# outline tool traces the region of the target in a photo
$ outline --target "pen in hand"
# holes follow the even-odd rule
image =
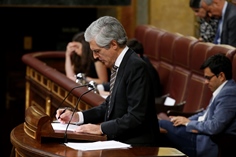
[[[58,117],[59,120],[60,118],[60,116],[64,113],[66,113],[64,112],[68,109],[66,107],[60,114]]]

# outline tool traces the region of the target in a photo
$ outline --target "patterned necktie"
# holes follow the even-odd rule
[[[118,68],[118,67],[114,65],[111,70],[110,83],[110,96],[109,101],[108,108],[107,112],[108,110],[107,117],[109,114],[110,110],[110,106],[112,94],[114,84],[116,76],[116,72]]]
[[[112,92],[115,80],[116,75],[116,71],[118,67],[114,65],[111,70],[110,84],[110,94],[111,96]]]

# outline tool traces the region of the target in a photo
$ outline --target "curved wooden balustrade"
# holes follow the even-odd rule
[[[35,52],[26,54],[22,56],[22,60],[26,65],[26,101],[25,108],[27,108],[31,105],[36,105],[42,108],[50,117],[54,117],[55,111],[58,107],[69,106],[73,108],[76,106],[78,99],[80,95],[87,91],[87,87],[83,87],[74,89],[65,101],[61,106],[60,105],[63,100],[73,88],[80,85],[66,77],[64,70],[64,64],[65,56],[64,52],[60,51],[49,51],[47,52]],[[83,110],[88,109],[94,106],[101,104],[104,100],[100,95],[90,92],[82,97],[78,105],[78,110]]]

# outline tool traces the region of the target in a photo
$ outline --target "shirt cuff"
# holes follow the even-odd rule
[[[76,123],[77,125],[82,124],[84,123],[84,119],[83,114],[82,112],[77,112],[77,113],[79,117],[79,121]]]
[[[100,128],[101,134],[104,134],[102,130],[102,126],[100,124]]]
[[[98,84],[97,87],[98,90],[100,90],[104,91],[105,90],[103,84]]]

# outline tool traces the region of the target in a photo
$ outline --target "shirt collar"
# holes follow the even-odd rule
[[[227,82],[227,80],[221,84],[213,93],[213,99],[216,97],[223,87]]]
[[[128,47],[126,46],[119,55],[115,62],[115,66],[117,66],[119,68],[120,65],[122,60],[123,60],[124,55],[125,55],[128,50]]]
[[[224,6],[222,10],[222,22],[224,19],[224,17],[227,5],[229,4],[227,3],[229,2],[225,1]]]

